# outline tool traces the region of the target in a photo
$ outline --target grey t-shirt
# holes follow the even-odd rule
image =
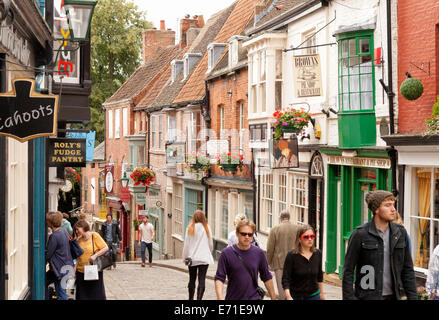
[[[383,296],[387,295],[391,295],[394,294],[392,278],[391,274],[390,259],[390,246],[389,242],[390,232],[390,227],[387,227],[386,231],[384,232],[383,232],[377,228],[379,234],[383,240],[384,244],[384,252],[383,275],[383,290],[382,294]]]

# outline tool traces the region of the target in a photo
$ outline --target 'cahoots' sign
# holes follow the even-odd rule
[[[34,80],[24,79],[18,79],[13,81],[13,89],[11,92],[0,94],[0,134],[14,138],[22,142],[39,137],[48,136],[57,136],[58,95],[48,95],[40,94],[34,91],[35,85]]]

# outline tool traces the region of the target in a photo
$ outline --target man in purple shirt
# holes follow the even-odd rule
[[[238,244],[226,248],[222,250],[218,263],[218,267],[215,278],[215,287],[218,300],[223,300],[223,287],[227,276],[228,282],[225,300],[259,300],[260,296],[257,291],[256,282],[259,273],[272,300],[276,299],[272,277],[270,273],[264,251],[258,247],[251,245],[251,241],[255,231],[255,224],[247,220],[243,220],[237,225],[236,232],[238,239]],[[241,256],[247,267],[247,269],[237,255]]]

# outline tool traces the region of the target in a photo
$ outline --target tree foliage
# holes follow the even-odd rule
[[[102,142],[105,136],[104,125],[104,113],[102,110],[102,103],[107,99],[123,84],[139,65],[141,61],[142,45],[142,31],[152,27],[152,23],[147,21],[145,17],[145,12],[140,11],[138,7],[131,0],[100,0],[95,9],[92,22],[91,33],[91,71],[92,91],[90,97],[90,102],[91,120],[86,129],[96,130],[96,145]]]

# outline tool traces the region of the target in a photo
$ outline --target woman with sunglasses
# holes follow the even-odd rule
[[[296,239],[295,249],[288,252],[284,264],[282,280],[282,285],[284,289],[287,300],[326,300],[323,291],[323,283],[322,256],[320,250],[315,248],[315,233],[313,227],[306,225],[299,228]]]

